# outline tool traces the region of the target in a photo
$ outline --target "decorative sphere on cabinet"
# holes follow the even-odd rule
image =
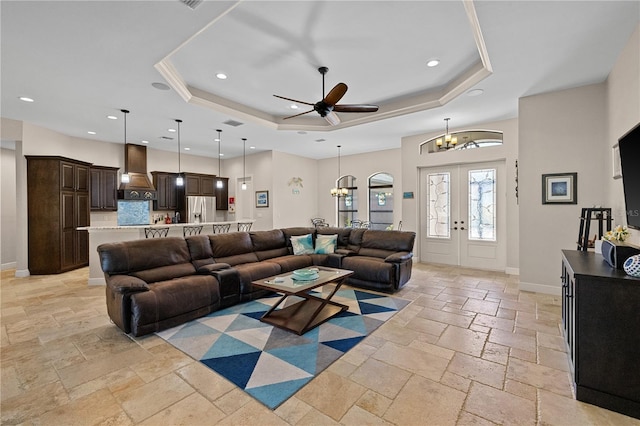
[[[635,277],[640,277],[640,253],[635,255],[631,256],[624,262],[623,267],[625,272],[629,275]]]

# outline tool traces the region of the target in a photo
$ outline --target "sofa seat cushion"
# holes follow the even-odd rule
[[[279,264],[274,262],[264,261],[262,262],[257,262],[235,265],[234,267],[238,272],[240,279],[240,293],[242,294],[251,293],[253,290],[251,282],[281,273],[281,268]]]
[[[359,256],[347,256],[342,259],[342,269],[352,270],[354,273],[350,278],[366,281],[385,283],[394,283],[395,272],[394,269],[395,264],[387,262],[382,258],[377,257]]]
[[[131,294],[131,319],[132,327],[142,328],[146,325],[158,323],[171,318],[181,316],[185,313],[211,307],[217,308],[220,303],[220,298],[218,282],[212,275],[195,275],[179,278],[154,283],[149,286],[149,291]]]
[[[275,263],[279,265],[281,269],[280,273],[284,273],[294,271],[294,270],[309,267],[314,265],[313,257],[306,255],[287,255],[269,259],[265,261]]]

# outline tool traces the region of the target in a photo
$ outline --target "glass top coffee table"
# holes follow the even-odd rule
[[[279,293],[284,295],[262,316],[261,321],[283,329],[291,331],[299,335],[303,334],[326,321],[341,312],[348,309],[347,305],[340,304],[331,300],[348,276],[352,275],[354,271],[325,267],[312,267],[318,271],[317,278],[310,280],[297,280],[292,272],[282,274],[251,282],[254,286]],[[309,293],[309,291],[326,284],[332,284],[336,286],[325,299]],[[277,309],[290,295],[302,298],[299,302]]]

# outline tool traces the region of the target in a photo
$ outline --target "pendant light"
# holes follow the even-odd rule
[[[180,123],[183,121],[179,119],[176,119],[177,126],[178,148],[178,175],[176,179],[176,186],[181,187],[184,185],[184,179],[181,173],[181,164],[180,162],[181,158],[180,131]]]
[[[345,196],[349,193],[347,188],[342,188],[339,186],[340,176],[340,151],[341,145],[337,145],[338,151],[338,173],[337,182],[336,180],[337,185],[336,187],[331,189],[331,195],[334,197],[340,197]]]
[[[241,189],[243,190],[247,190],[246,177],[246,138],[242,138],[243,142],[243,181],[241,185]]]
[[[218,178],[216,183],[216,187],[220,189],[223,188],[223,182],[221,178],[221,136],[222,130],[218,129],[217,128],[218,136]]]
[[[449,132],[448,125],[450,118],[445,118],[446,125],[446,129],[444,137],[444,146],[443,143],[443,138],[438,138],[436,141],[436,145],[438,149],[445,149],[447,150],[453,148],[457,145],[457,136],[452,136]]]
[[[130,177],[128,173],[128,168],[126,160],[125,163],[125,170],[123,174],[121,176],[121,183],[129,183],[130,181]],[[126,121],[127,115],[129,111],[125,109],[121,109],[121,111],[124,115],[124,138],[125,150],[126,148],[127,141],[126,136]]]

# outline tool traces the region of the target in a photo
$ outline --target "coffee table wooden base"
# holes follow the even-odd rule
[[[280,309],[276,310],[275,307],[279,306],[289,295],[284,295],[273,308],[262,317],[261,321],[283,329],[291,331],[299,335],[303,334],[328,320],[339,313],[348,309],[348,306],[324,299],[309,295],[308,294],[304,300]]]

